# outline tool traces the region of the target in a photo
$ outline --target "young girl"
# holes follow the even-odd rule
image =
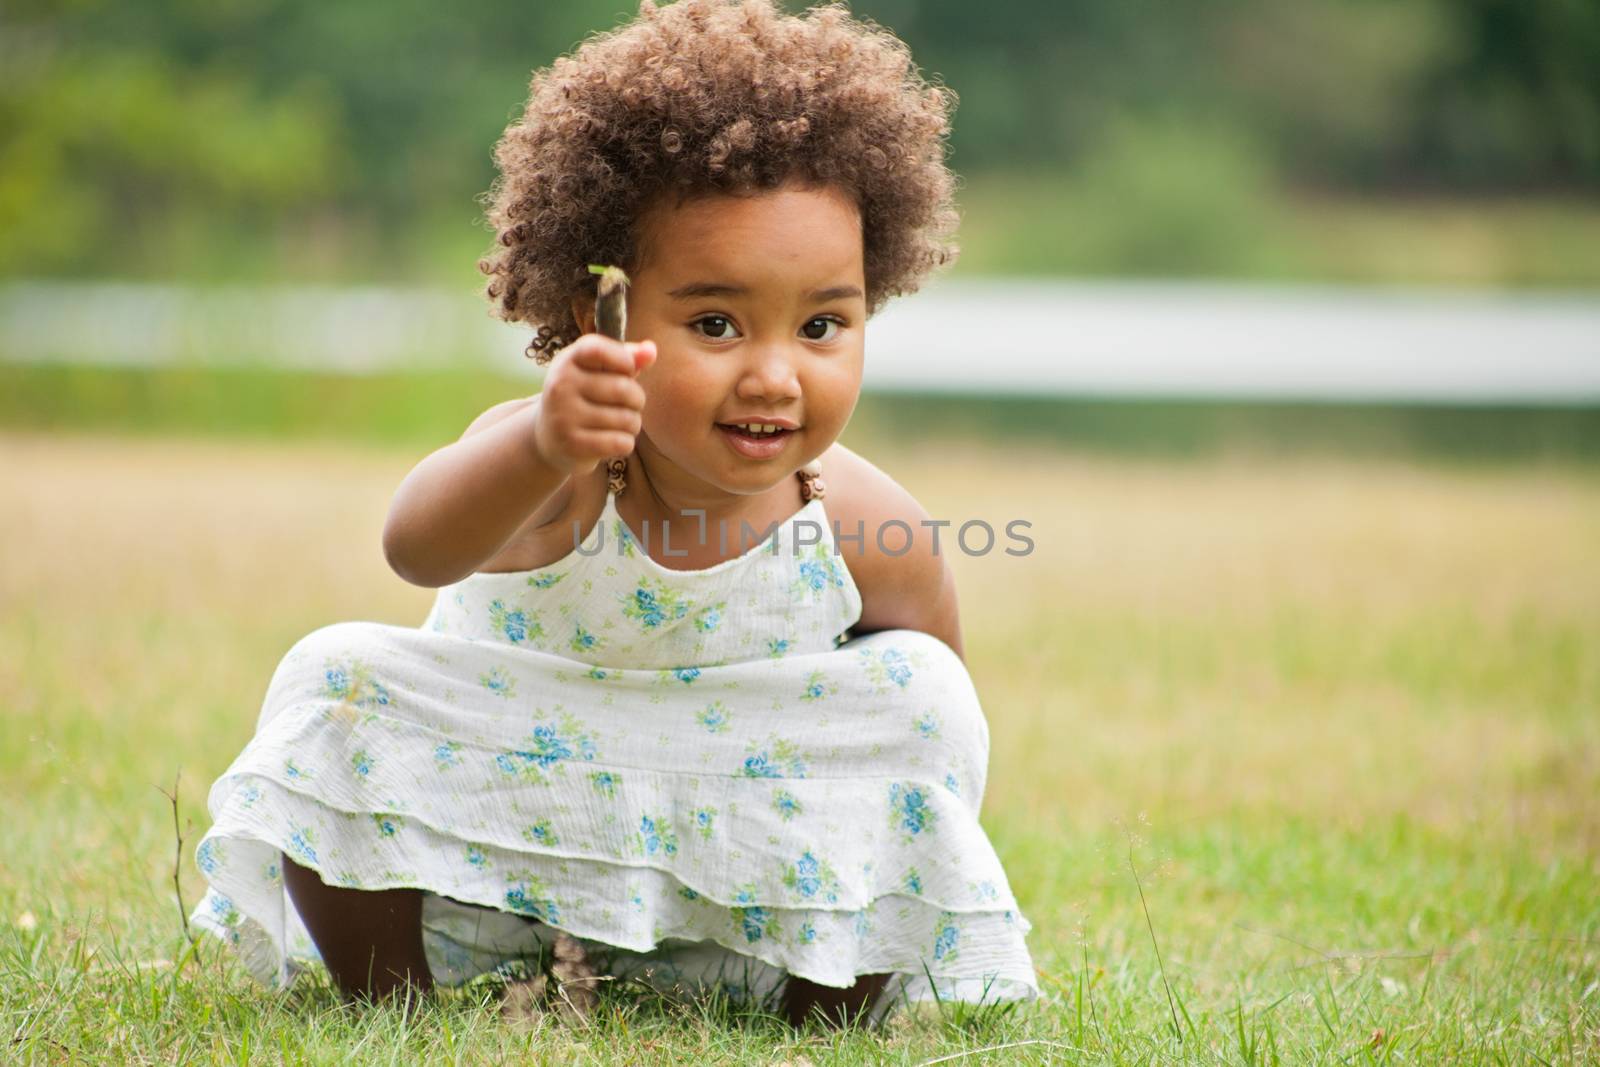
[[[527,110],[500,141],[492,213],[500,247],[481,263],[499,316],[538,326],[529,352],[549,367],[539,395],[494,406],[413,470],[396,492],[384,534],[384,552],[399,576],[440,591],[420,629],[346,621],[299,640],[271,678],[255,737],[210,792],[213,826],[196,853],[210,888],[194,920],[235,945],[252,974],[277,985],[319,957],[346,994],[373,996],[464,980],[514,960],[541,960],[554,942],[616,976],[776,1000],[791,1019],[875,1009],[908,999],[1013,1000],[1037,993],[1021,913],[977,817],[986,773],[987,727],[962,656],[954,583],[917,502],[883,472],[836,442],[860,395],[867,316],[953,257],[952,176],[942,161],[952,94],[919,78],[901,41],[833,5],[786,17],[767,0],[687,0],[659,10],[645,0],[638,19],[536,73]],[[628,275],[625,342],[596,332],[594,263],[620,264]]]

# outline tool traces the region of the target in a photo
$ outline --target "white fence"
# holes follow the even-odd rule
[[[868,323],[866,388],[1071,395],[1344,399],[1443,402],[1600,403],[1600,293],[1501,293],[1167,282],[1149,283],[986,278],[940,280],[914,296],[893,301]],[[0,285],[0,361],[123,364],[249,364],[359,372],[474,364],[532,369],[521,353],[529,331],[493,320],[477,293],[424,288],[192,287],[141,284],[20,282]]]

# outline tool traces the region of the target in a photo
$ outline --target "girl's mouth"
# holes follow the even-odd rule
[[[786,445],[788,439],[795,431],[783,429],[765,433],[752,433],[741,427],[725,424],[716,424],[718,429],[734,451],[747,458],[758,459],[770,458],[780,453]]]

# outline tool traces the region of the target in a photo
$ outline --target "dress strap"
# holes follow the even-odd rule
[[[819,457],[811,461],[795,473],[800,480],[802,501],[808,503],[814,499],[821,499],[825,497],[825,485],[822,478],[822,467]],[[614,494],[620,494],[626,487],[627,457],[617,457],[607,461],[608,491]]]

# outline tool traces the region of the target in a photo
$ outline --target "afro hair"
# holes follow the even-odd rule
[[[861,211],[867,312],[872,315],[889,296],[914,292],[928,273],[956,260],[955,178],[944,161],[955,92],[921,78],[903,41],[870,21],[855,20],[839,2],[815,7],[798,16],[786,15],[769,0],[682,0],[664,8],[642,0],[637,18],[610,32],[597,34],[532,77],[528,105],[495,146],[498,177],[485,199],[497,243],[479,264],[495,316],[536,327],[526,354],[543,364],[580,333],[571,301],[595,283],[587,264],[601,262],[638,267],[638,219],[656,198],[671,191],[679,201],[708,192],[743,195],[797,180],[809,185],[833,184],[848,192]]]

